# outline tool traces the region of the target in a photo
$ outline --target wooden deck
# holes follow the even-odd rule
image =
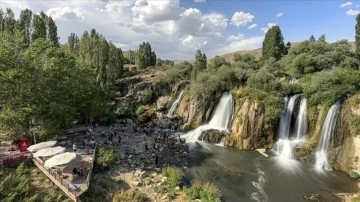
[[[89,170],[87,172],[86,176],[80,177],[76,179],[73,179],[72,174],[72,166],[70,170],[65,168],[67,167],[62,167],[61,172],[57,169],[47,169],[43,166],[44,162],[40,159],[35,157],[31,157],[36,166],[50,179],[70,198],[75,202],[79,201],[79,196],[83,194],[89,188],[91,176],[95,158],[95,153],[96,147],[93,153],[90,157],[91,162],[89,166]],[[65,179],[64,180],[60,175],[64,175],[69,176]],[[88,155],[83,155],[88,157],[90,156]]]

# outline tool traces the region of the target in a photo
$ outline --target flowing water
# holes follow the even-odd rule
[[[200,137],[202,131],[212,129],[216,129],[222,131],[228,131],[229,129],[232,117],[234,105],[233,96],[229,93],[224,93],[221,98],[214,111],[211,119],[208,123],[201,126],[181,136],[183,138],[185,138],[187,143],[193,143],[199,141],[199,135]]]
[[[334,190],[346,193],[359,191],[355,181],[342,172],[326,171],[318,170],[311,166],[297,161],[293,162],[290,167],[285,167],[277,161],[276,155],[270,151],[265,152],[271,157],[267,158],[255,150],[239,150],[234,148],[220,147],[204,143],[198,143],[190,152],[190,157],[189,168],[186,174],[189,178],[210,181],[219,187],[222,193],[222,200],[228,202],[251,202],[255,201],[268,202],[306,202],[303,195],[308,195],[313,193],[320,194],[319,201],[335,202],[340,200],[329,193],[329,190]]]
[[[296,100],[299,96],[300,95],[295,95],[291,97],[290,98],[290,99],[285,98],[285,109],[280,119],[280,122],[278,134],[279,139],[278,140],[275,144],[274,149],[279,155],[282,159],[293,159],[293,153],[292,148],[293,146],[291,140],[289,140],[290,129],[291,119]]]
[[[181,90],[181,91],[178,96],[177,98],[172,105],[167,115],[169,117],[173,117],[179,105],[183,95],[184,91],[185,90]]]
[[[305,98],[303,98],[300,103],[300,107],[298,115],[296,122],[295,129],[296,127],[296,139],[294,140],[296,144],[301,144],[305,142],[307,135],[307,102]]]
[[[331,166],[328,161],[328,154],[327,154],[332,137],[334,136],[336,123],[339,112],[340,106],[340,102],[336,102],[329,110],[322,128],[321,135],[316,154],[316,167],[320,169],[325,169],[330,170]]]

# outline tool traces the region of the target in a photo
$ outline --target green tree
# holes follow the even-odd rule
[[[315,42],[316,40],[314,36],[312,34],[309,39],[310,42]]]
[[[19,22],[20,30],[25,31],[23,32],[24,36],[24,41],[26,45],[29,45],[31,41],[31,37],[32,25],[31,26],[32,18],[32,11],[28,9],[26,9],[21,11],[20,16]]]
[[[356,54],[358,58],[359,61],[360,59],[360,14],[358,14],[356,18],[355,33],[355,40]]]
[[[143,43],[139,45],[139,48],[136,53],[135,64],[141,69],[143,69],[147,67],[156,65],[156,56],[155,52],[151,50],[151,46],[149,42],[143,42]]]
[[[47,34],[46,19],[47,17],[44,12],[41,12],[40,15],[36,15],[36,13],[33,17],[33,26],[32,41],[34,41],[39,38],[47,39]]]
[[[11,33],[13,33],[16,25],[16,22],[13,11],[9,8],[8,9],[7,7],[6,12],[3,18],[3,29]]]
[[[326,38],[324,34],[323,34],[319,37],[318,41],[321,42],[326,43]]]
[[[287,53],[286,47],[284,46],[283,37],[279,26],[273,26],[266,33],[262,48],[262,56],[264,59],[268,59],[272,57],[273,57],[277,60],[278,60],[284,55]]]
[[[57,27],[55,23],[51,17],[50,16],[47,20],[48,36],[48,40],[49,40],[56,46],[60,45],[59,44],[57,32]]]
[[[205,54],[204,52],[204,54],[199,50],[198,49],[195,58],[195,60],[192,72],[191,73],[191,79],[195,81],[197,80],[197,76],[199,72],[203,71],[207,66],[207,58]]]

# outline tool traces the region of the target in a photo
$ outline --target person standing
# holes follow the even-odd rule
[[[76,145],[76,143],[73,144],[73,150],[75,154],[76,152],[76,148],[77,150]]]

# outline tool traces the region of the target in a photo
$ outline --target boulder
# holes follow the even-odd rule
[[[171,102],[171,96],[161,96],[163,97],[159,97],[157,100],[157,106],[156,110],[159,111],[161,111],[167,109]]]
[[[220,143],[221,139],[227,136],[227,132],[226,131],[222,131],[215,129],[209,129],[211,130],[202,131],[200,136],[199,139],[205,141],[212,143]]]

